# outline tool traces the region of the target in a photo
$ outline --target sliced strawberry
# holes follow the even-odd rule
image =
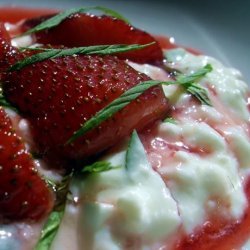
[[[56,27],[46,31],[35,34],[35,38],[37,42],[45,44],[60,45],[64,45],[70,47],[115,44],[145,44],[155,42],[155,44],[141,50],[123,53],[119,54],[118,57],[122,59],[128,59],[140,63],[152,63],[154,64],[162,62],[163,58],[163,53],[157,41],[149,34],[132,26],[121,20],[108,16],[99,16],[84,14],[76,14],[69,17]],[[23,25],[23,29],[24,31],[40,23],[48,18],[49,16],[27,20]]]
[[[0,22],[0,40],[1,44],[0,55],[0,73],[8,69],[7,68],[15,61],[15,57],[14,54],[16,53],[16,49],[13,49],[13,48],[10,43],[11,42],[10,37],[8,33],[5,28],[4,23]],[[6,59],[9,58],[8,60]],[[0,76],[1,78],[1,73]]]
[[[53,202],[51,193],[45,183],[38,174],[33,160],[31,156],[27,151],[21,139],[15,132],[13,129],[11,121],[1,106],[0,108],[0,222],[4,221],[23,220],[34,220],[36,221],[42,219],[52,209]]]
[[[128,135],[135,128],[139,129],[151,122],[164,117],[168,109],[168,104],[161,87],[154,87],[145,92],[141,97],[131,103],[120,112],[104,122],[97,128],[89,132],[70,145],[64,145],[67,141],[80,126],[97,112],[134,85],[149,79],[146,75],[139,73],[123,61],[113,56],[87,56],[79,55],[47,60],[28,66],[17,72],[6,72],[2,78],[4,93],[11,103],[16,105],[31,122],[36,140],[41,153],[46,154],[60,155],[69,158],[75,158],[86,157],[102,151],[114,144],[122,138]],[[7,58],[2,58],[3,61],[13,61],[13,57],[5,51]],[[15,52],[15,58],[20,57],[20,53]]]

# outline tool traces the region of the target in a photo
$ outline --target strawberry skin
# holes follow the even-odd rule
[[[116,143],[120,139],[128,135],[135,128],[140,129],[150,122],[164,117],[168,109],[168,104],[161,87],[155,87],[150,89],[146,92],[138,99],[132,102],[121,111],[116,114],[110,119],[104,122],[97,128],[78,139],[71,145],[65,145],[68,139],[80,128],[81,124],[88,120],[97,112],[121,95],[124,91],[141,82],[150,79],[146,75],[140,74],[124,62],[113,56],[78,56],[72,57],[68,56],[63,58],[56,58],[52,60],[48,60],[23,68],[21,71],[9,73],[4,79],[3,87],[5,96],[27,117],[31,120],[36,141],[39,146],[40,153],[44,154],[51,152],[58,154],[62,154],[69,158],[77,158],[86,157],[102,151]]]
[[[133,129],[140,129],[152,122],[165,116],[168,109],[168,103],[160,86],[157,86],[150,89],[122,110],[96,128],[76,140],[73,144],[65,145],[68,139],[80,128],[82,124],[115,99],[127,90],[137,84],[151,78],[138,72],[121,60],[113,56],[91,56],[81,55],[50,59],[27,66],[19,71],[10,72],[6,71],[7,65],[13,64],[15,60],[19,60],[25,56],[9,45],[7,40],[0,37],[0,44],[5,45],[0,48],[0,52],[3,56],[0,59],[0,64],[2,64],[2,81],[4,94],[9,101],[20,110],[25,117],[30,120],[34,137],[40,153],[46,155],[55,155],[64,158],[76,159],[93,155],[98,153],[117,143],[117,141],[130,134]]]
[[[6,29],[5,28],[4,23],[0,22],[0,62],[0,81],[1,79],[1,74],[6,70],[7,70],[10,65],[15,62],[16,49],[13,49],[12,45],[11,47],[11,40],[9,35]]]
[[[74,47],[96,45],[119,44],[145,44],[155,42],[155,44],[141,50],[117,54],[117,56],[122,59],[127,59],[139,63],[160,64],[163,59],[163,53],[157,41],[149,34],[128,24],[122,20],[107,16],[99,16],[84,14],[75,14],[66,19],[60,24],[52,29],[34,34],[35,39],[38,43],[56,45],[63,45],[69,47]],[[48,16],[28,20],[24,22],[22,27],[23,31],[35,26],[48,18]]]
[[[48,214],[52,207],[53,203],[52,195],[45,183],[38,174],[33,160],[30,154],[26,150],[24,144],[19,136],[14,132],[11,121],[4,110],[0,106],[0,222],[26,220],[37,221],[43,218]]]
[[[130,134],[133,129],[140,129],[152,122],[158,119],[164,118],[168,110],[168,103],[160,86],[153,87],[112,117],[104,122],[98,127],[87,133],[69,145],[66,144],[70,137],[80,128],[82,124],[88,120],[99,111],[127,90],[143,81],[149,80],[149,77],[136,71],[122,60],[112,56],[79,55],[56,58],[42,61],[25,67],[19,71],[9,72],[5,69],[16,60],[20,60],[24,55],[9,45],[7,40],[3,36],[1,43],[0,52],[3,56],[0,60],[3,72],[1,76],[4,94],[9,101],[20,110],[25,117],[30,120],[34,137],[40,154],[47,156],[58,156],[62,158],[77,159],[94,155],[108,148],[124,137]]]

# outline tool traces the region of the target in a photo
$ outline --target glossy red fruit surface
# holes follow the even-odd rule
[[[2,74],[2,78],[4,94],[8,100],[22,112],[22,114],[30,120],[37,145],[41,154],[52,154],[63,155],[63,157],[75,159],[92,155],[100,152],[115,144],[120,139],[130,134],[133,129],[139,129],[155,120],[163,118],[168,110],[168,103],[160,86],[152,87],[129,105],[99,126],[78,139],[73,144],[65,145],[68,140],[81,126],[85,122],[119,96],[127,90],[143,81],[149,80],[149,77],[136,71],[122,60],[112,56],[95,56],[77,55],[51,59],[29,65],[18,71],[9,72],[7,69]],[[4,44],[1,49],[2,58],[0,62],[5,69],[4,63],[8,65],[16,60],[25,56],[10,46],[7,41],[3,39],[2,44]]]
[[[146,32],[136,28],[119,19],[108,16],[99,16],[84,14],[75,14],[66,19],[59,25],[51,29],[34,34],[35,39],[38,43],[57,45],[63,45],[69,47],[74,47],[96,45],[119,44],[146,44],[154,42],[155,44],[140,50],[122,53],[118,54],[118,57],[122,59],[128,59],[138,63],[149,63],[158,64],[162,62],[163,58],[163,53],[158,43],[153,36]],[[48,18],[49,17],[42,17],[28,20],[23,24],[23,31],[35,26]]]
[[[34,161],[29,153],[28,153],[22,140],[14,131],[11,121],[3,109],[4,108],[0,108],[0,222],[3,221],[28,220],[37,221],[45,217],[51,209],[53,204],[52,194],[45,183],[38,174]]]

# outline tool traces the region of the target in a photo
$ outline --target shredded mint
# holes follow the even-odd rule
[[[82,171],[80,172],[85,173],[98,173],[108,171],[114,169],[120,168],[120,166],[113,166],[110,162],[104,161],[97,161],[90,165],[84,167]]]
[[[24,33],[21,34],[21,36],[30,34],[38,32],[46,29],[50,29],[58,25],[64,20],[70,16],[77,13],[85,13],[90,11],[93,10],[101,11],[103,13],[114,17],[122,20],[126,22],[127,23],[129,23],[129,21],[124,17],[122,15],[115,11],[104,7],[99,6],[95,6],[93,7],[86,7],[74,8],[63,11],[65,12],[60,12],[60,13],[48,19],[34,27],[30,29]]]
[[[164,119],[164,122],[173,124],[177,124],[177,122],[174,118],[170,117],[168,117]]]
[[[188,92],[194,96],[203,104],[210,106],[212,106],[212,104],[208,96],[207,91],[206,89],[196,83],[192,83],[185,86],[187,91]]]
[[[46,180],[46,181],[52,188],[55,192],[56,196],[56,203],[53,210],[50,214],[46,222],[43,227],[39,240],[36,245],[34,249],[35,250],[49,250],[52,243],[56,235],[63,217],[65,209],[67,198],[67,197],[69,190],[69,184],[71,180],[72,174],[72,173],[64,177],[60,183],[55,183],[54,181],[50,180]]]
[[[134,130],[131,135],[126,153],[125,164],[125,168],[129,173],[132,169],[133,171],[135,170],[134,167],[136,165],[148,165],[147,157],[143,146],[136,131]],[[144,162],[143,163],[143,164],[140,163]]]
[[[43,229],[39,240],[34,250],[49,250],[52,243],[55,237],[61,222],[62,218],[64,214],[64,208],[63,210],[57,211],[52,211]]]
[[[138,179],[140,179],[142,175],[146,175],[144,174],[149,171],[152,167],[149,161],[148,160],[146,152],[142,143],[136,131],[134,130],[131,135],[128,145],[125,158],[125,167],[126,173],[130,181],[135,182],[133,183],[138,183]]]
[[[210,106],[212,106],[212,104],[208,96],[207,91],[207,90],[197,83],[201,78],[202,78],[208,73],[212,71],[212,66],[209,64],[207,64],[207,65],[195,72],[194,73],[187,76],[179,74],[176,78],[176,79],[179,83],[183,85],[187,92],[188,92],[194,96],[203,104]]]
[[[127,45],[122,44],[114,45],[100,45],[92,46],[80,47],[65,49],[60,49],[28,48],[25,49],[29,50],[39,50],[43,51],[43,52],[35,54],[31,56],[27,57],[11,66],[8,71],[17,71],[31,64],[49,59],[66,56],[70,56],[78,54],[86,54],[91,55],[96,54],[101,55],[105,55],[117,53],[127,52],[133,50],[137,50],[142,49],[151,45],[155,43],[154,42],[152,43],[141,45],[137,44]],[[22,50],[24,49],[23,47]]]
[[[212,67],[211,64],[208,64],[204,66],[204,67],[189,75],[187,75],[181,74],[176,77],[176,79],[179,83],[184,85],[199,81],[202,78],[208,73],[212,71]]]
[[[111,117],[120,110],[126,106],[132,101],[134,100],[148,89],[154,86],[162,84],[163,85],[169,85],[178,84],[182,86],[189,92],[193,95],[203,104],[210,105],[211,103],[207,94],[207,91],[201,86],[197,87],[198,85],[194,83],[199,80],[212,70],[211,64],[206,66],[195,72],[193,74],[180,76],[174,81],[154,81],[156,80],[146,81],[142,82],[126,91],[119,97],[113,101],[108,105],[98,112],[94,116],[84,123],[82,127],[74,133],[70,139],[65,144],[70,144],[78,138],[84,135],[84,134],[100,125],[101,123]]]

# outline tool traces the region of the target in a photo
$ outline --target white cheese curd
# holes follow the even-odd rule
[[[109,162],[114,166],[120,166],[119,168],[97,174],[93,174],[79,185],[81,186],[79,201],[81,201],[79,205],[80,214],[78,218],[77,226],[78,232],[82,232],[80,240],[85,249],[100,249],[104,250],[117,249],[122,249],[132,241],[138,241],[136,246],[140,249],[156,244],[175,232],[180,224],[180,220],[176,203],[159,174],[153,170],[148,161],[142,145],[138,140],[134,145],[130,145],[131,152],[132,166],[125,168],[125,151],[118,152],[104,159]],[[59,248],[63,250],[68,248]]]
[[[160,80],[165,81],[169,78],[169,74],[164,70],[161,68],[147,64],[139,64],[128,61],[127,63],[136,70],[147,75],[153,79],[156,80]]]
[[[247,109],[247,100],[246,96],[249,90],[247,84],[242,80],[242,76],[240,72],[233,68],[229,68],[225,67],[222,63],[211,57],[202,55],[194,55],[189,53],[182,49],[175,50],[171,50],[165,53],[168,59],[169,58],[170,62],[168,66],[173,68],[179,70],[184,73],[192,73],[210,63],[214,69],[201,80],[201,84],[208,85],[215,90],[221,100],[225,106],[230,108],[233,113],[238,116],[245,121],[249,121],[250,115]]]
[[[27,223],[15,223],[17,224],[12,224],[0,225],[0,250],[24,250],[31,249],[34,244],[35,244],[36,240],[38,237],[41,230],[41,226],[40,223],[38,223],[30,225]]]
[[[32,43],[33,41],[31,36],[29,35],[25,35],[27,36],[18,37],[11,40],[11,44],[16,47],[27,47],[31,45],[32,45]]]
[[[165,123],[160,125],[158,136],[163,139],[171,137],[171,140],[179,141],[179,138],[184,138],[185,145],[192,148],[204,149],[210,151],[206,156],[196,153],[188,152],[184,150],[177,151],[172,157],[171,162],[162,163],[162,167],[159,170],[162,176],[166,176],[167,180],[166,182],[174,198],[177,202],[184,227],[187,232],[191,233],[195,227],[205,221],[208,208],[207,205],[221,201],[221,208],[226,200],[225,207],[229,206],[229,215],[237,219],[243,214],[246,201],[241,179],[238,173],[238,164],[235,158],[228,150],[227,145],[223,137],[210,127],[204,123],[182,124],[175,124]],[[215,209],[213,206],[211,209]]]
[[[240,127],[234,126],[236,127],[231,127],[225,128],[224,132],[227,136],[228,141],[229,145],[234,153],[237,160],[238,161],[241,168],[240,171],[249,170],[250,158],[250,143],[249,138],[246,134],[244,130]]]
[[[33,44],[33,40],[31,35],[25,35],[20,37],[16,37],[12,39],[11,40],[11,44],[16,47],[27,47]],[[15,35],[17,28],[18,30],[18,24],[12,24],[7,22],[5,25],[6,30],[10,33],[14,33]]]

